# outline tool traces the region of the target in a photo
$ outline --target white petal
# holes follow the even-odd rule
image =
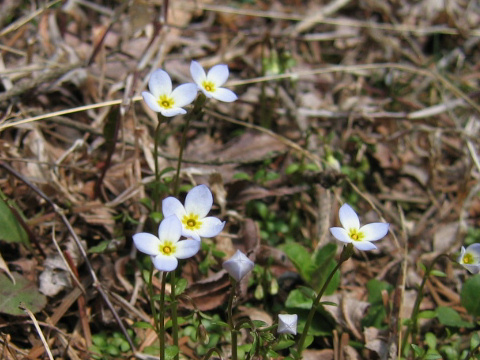
[[[153,255],[153,256],[157,255],[161,251],[159,247],[161,243],[159,239],[155,235],[148,233],[139,233],[132,236],[136,247],[139,251],[149,255]]]
[[[149,89],[153,96],[157,98],[163,94],[169,95],[172,91],[172,82],[170,77],[166,71],[158,69],[153,72],[149,80]]]
[[[179,107],[174,107],[176,108],[168,109],[163,109],[161,110],[161,114],[166,117],[172,117],[178,115],[182,115],[187,113],[187,111]]]
[[[462,246],[461,249],[461,253],[458,259],[457,258],[457,262],[460,264],[463,264],[463,259],[466,251],[465,247]]]
[[[174,101],[175,107],[183,107],[193,102],[197,95],[198,89],[197,85],[192,83],[188,83],[186,84],[182,84],[175,88],[171,95]]]
[[[237,282],[241,280],[245,275],[253,269],[254,263],[245,255],[238,249],[235,254],[228,260],[223,263],[222,266]]]
[[[161,271],[172,271],[176,269],[178,265],[178,261],[176,257],[172,256],[167,256],[163,254],[159,254],[153,259],[153,263],[156,269],[160,270]]]
[[[476,262],[480,261],[480,243],[475,243],[473,244],[472,244],[466,248],[466,252],[471,253],[473,256]]]
[[[185,210],[187,214],[194,214],[199,216],[199,220],[205,217],[211,209],[213,202],[213,196],[210,190],[207,186],[202,184],[195,187],[190,190],[187,195],[185,201]]]
[[[382,238],[388,233],[389,225],[388,223],[372,223],[363,226],[359,229],[359,233],[363,233],[365,237],[365,238],[362,239],[365,241],[376,241]]]
[[[208,72],[207,77],[207,81],[211,81],[215,84],[216,88],[221,86],[227,81],[229,74],[229,70],[227,65],[223,64],[213,66]]]
[[[347,231],[353,228],[355,229],[359,229],[360,225],[359,219],[357,215],[353,209],[349,205],[345,203],[340,209],[339,212],[339,218],[342,225]]]
[[[278,317],[278,324],[277,333],[281,334],[282,333],[296,335],[297,331],[297,325],[298,315],[296,314],[279,314]]]
[[[180,241],[176,244],[176,250],[174,255],[179,259],[185,259],[193,256],[199,251],[201,246],[201,242],[193,239],[188,239]]]
[[[214,93],[206,91],[203,87],[200,87],[200,89],[204,95],[208,98],[212,98],[213,97],[212,94]]]
[[[215,217],[206,217],[201,220],[202,224],[200,228],[197,230],[197,234],[202,237],[209,238],[217,236],[223,229],[225,225],[225,222],[223,222],[217,218]]]
[[[144,91],[142,94],[143,98],[146,103],[150,108],[151,109],[156,112],[160,112],[163,110],[159,105],[157,99],[158,101],[158,99],[154,97],[154,95],[149,92]]]
[[[172,215],[176,215],[179,220],[183,219],[183,218],[186,214],[184,206],[183,206],[179,200],[173,197],[166,197],[162,202],[162,211],[165,218],[170,216]]]
[[[180,220],[174,215],[170,215],[172,216],[167,217],[160,223],[158,233],[159,231],[159,238],[161,242],[169,241],[175,243],[180,239],[182,231],[182,225]]]
[[[477,265],[471,264],[460,264],[464,267],[471,273],[474,274],[478,274],[480,271],[480,265],[476,264]]]
[[[374,244],[367,241],[352,241],[353,245],[358,249],[364,251],[372,250],[377,248]]]
[[[182,236],[189,238],[192,238],[200,243],[201,239],[198,233],[192,230],[187,229],[184,227],[182,227]]]
[[[347,231],[343,228],[337,227],[333,227],[329,229],[331,233],[337,240],[347,243],[353,242],[352,241],[352,240],[348,235]]]
[[[191,75],[195,83],[200,86],[205,79],[206,81],[206,74],[203,68],[198,62],[194,61],[191,62],[190,71]]]
[[[224,88],[217,88],[214,93],[213,91],[211,94],[212,97],[220,101],[227,102],[232,102],[237,100],[238,98],[236,94],[232,91],[228,89]]]

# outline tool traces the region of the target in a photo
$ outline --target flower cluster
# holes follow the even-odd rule
[[[191,75],[195,83],[188,83],[180,85],[173,90],[171,77],[164,70],[158,69],[153,72],[149,80],[149,91],[142,92],[143,99],[153,111],[161,113],[164,117],[171,117],[182,114],[186,114],[186,110],[183,107],[193,102],[199,90],[207,97],[216,99],[225,102],[232,102],[238,99],[236,95],[233,91],[222,87],[228,79],[229,73],[228,66],[223,64],[215,65],[206,73],[202,66],[197,61],[192,61],[190,68]]]
[[[206,185],[199,185],[190,190],[186,196],[185,205],[184,207],[179,200],[173,197],[169,197],[164,200],[162,206],[165,219],[160,223],[158,231],[158,237],[149,233],[139,233],[134,235],[133,238],[136,248],[140,251],[151,256],[155,268],[161,271],[170,271],[175,270],[178,265],[178,259],[185,259],[194,256],[199,250],[201,246],[201,237],[207,238],[216,236],[223,230],[225,223],[214,217],[207,217],[208,212],[210,211],[213,204],[213,197],[211,192]],[[187,238],[184,240],[179,240],[183,236]]]

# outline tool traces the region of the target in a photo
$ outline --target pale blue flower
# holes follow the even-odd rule
[[[158,237],[149,233],[139,233],[132,236],[136,247],[140,251],[151,256],[155,268],[161,271],[172,271],[176,269],[178,265],[178,259],[185,259],[193,256],[199,251],[201,243],[193,239],[180,240],[182,227],[180,220],[175,216],[171,216],[166,218],[160,223],[158,231]]]
[[[340,241],[347,243],[352,243],[358,250],[372,250],[378,248],[371,242],[379,240],[385,236],[388,232],[389,227],[389,223],[372,223],[360,227],[360,222],[358,217],[354,210],[347,204],[344,204],[339,211],[339,217],[342,227],[334,227],[330,228],[330,231],[333,236]]]

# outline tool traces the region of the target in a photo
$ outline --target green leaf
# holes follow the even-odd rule
[[[414,344],[411,344],[411,346],[414,351],[416,357],[422,357],[425,353],[425,351],[421,348],[418,346]]]
[[[4,196],[0,191],[0,239],[8,243],[20,243],[28,245],[29,243],[29,239],[25,230],[20,223],[12,211],[10,207],[4,199]],[[11,207],[14,208],[18,215],[22,216],[21,211],[12,205]]]
[[[282,249],[292,262],[299,272],[301,276],[307,283],[311,283],[311,275],[315,268],[312,262],[310,252],[306,248],[301,245],[297,243],[289,243],[282,246]]]
[[[294,173],[300,170],[300,164],[298,163],[292,163],[286,168],[285,173],[287,175],[293,174]]]
[[[285,303],[285,306],[289,308],[303,309],[308,310],[312,307],[313,303],[312,299],[304,295],[300,290],[296,289],[290,292]]]
[[[90,248],[88,250],[89,253],[104,253],[106,250],[110,242],[110,240],[104,240],[97,245]]]
[[[0,273],[0,313],[3,313],[15,316],[25,315],[25,312],[19,308],[20,302],[27,308],[34,313],[41,311],[46,305],[47,301],[45,296],[40,293],[36,285],[27,280],[19,274],[14,272],[12,274],[16,282],[15,286],[5,273]]]
[[[165,358],[166,360],[173,359],[179,352],[179,348],[176,346],[170,346],[165,349]]]
[[[437,312],[435,311],[430,310],[427,310],[419,312],[418,317],[419,318],[427,319],[431,319],[437,316]]]
[[[433,353],[429,353],[425,355],[424,359],[427,360],[431,360],[442,359],[442,356],[439,354]]]
[[[252,320],[253,323],[256,328],[260,328],[268,326],[269,325],[265,322],[260,320]]]
[[[183,278],[180,278],[176,280],[175,291],[175,293],[177,296],[183,293],[185,290],[188,284],[187,280]]]
[[[367,282],[368,300],[368,302],[372,304],[383,304],[383,300],[382,293],[384,291],[390,292],[393,288],[393,286],[386,282],[375,279],[372,279]]]
[[[446,274],[443,272],[439,270],[435,270],[435,269],[431,271],[430,274],[434,276],[441,277],[446,277]]]
[[[142,321],[138,322],[135,322],[133,325],[133,327],[144,329],[154,329],[154,328],[150,323]]]
[[[251,176],[248,173],[244,172],[238,172],[233,175],[233,179],[240,180],[251,180]]]
[[[277,351],[282,350],[288,348],[294,344],[295,344],[295,341],[293,340],[280,340],[278,343],[273,345],[273,349]]]
[[[323,305],[335,306],[339,306],[339,304],[332,302],[327,301],[323,301],[319,303]]]
[[[446,326],[471,328],[475,325],[462,319],[458,312],[452,308],[444,306],[439,306],[435,311],[437,316],[440,323]]]
[[[460,296],[461,296],[461,302],[471,316],[480,316],[480,303],[478,300],[478,294],[480,294],[480,274],[477,274],[468,279],[464,284],[462,288]]]

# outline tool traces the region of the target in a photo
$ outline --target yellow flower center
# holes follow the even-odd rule
[[[358,229],[352,228],[349,230],[349,234],[348,234],[351,239],[355,241],[361,241],[364,239],[365,235],[361,232],[358,231]]]
[[[215,89],[215,84],[213,82],[205,80],[202,84],[203,88],[208,92],[215,92],[216,88]]]
[[[203,222],[198,221],[199,217],[198,215],[194,214],[190,214],[188,215],[184,215],[183,219],[182,220],[183,225],[189,230],[197,230],[201,227],[202,223]]]
[[[172,255],[175,253],[176,249],[173,243],[169,241],[165,241],[164,243],[160,245],[160,252],[165,255],[170,256],[168,255]]]
[[[158,100],[158,104],[163,108],[165,109],[169,109],[173,108],[174,104],[174,102],[173,98],[169,97],[166,95],[161,95]]]
[[[468,253],[464,255],[463,259],[463,263],[466,264],[473,264],[474,262],[474,258],[472,254]]]

